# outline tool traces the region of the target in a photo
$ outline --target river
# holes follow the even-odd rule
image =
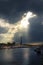
[[[41,55],[37,55],[37,53],[34,51],[34,48],[15,48],[15,49],[2,49],[2,50],[0,50],[0,65],[43,65],[43,52],[42,53]],[[43,50],[42,51],[43,51]]]

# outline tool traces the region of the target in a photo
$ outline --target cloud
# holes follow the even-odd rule
[[[29,36],[28,40],[30,41],[27,42],[42,42],[43,40],[43,23],[42,25],[43,21],[42,23],[43,17],[37,17],[39,16],[35,17],[31,19],[30,20],[30,25],[31,23],[29,31],[28,34],[29,32],[28,38]]]
[[[2,34],[7,33],[8,29],[6,28],[0,27],[0,34],[1,34],[4,33]]]
[[[2,1],[0,0],[0,18],[2,18],[10,21],[8,22],[10,23],[14,23],[18,21],[22,18],[23,14],[29,11],[33,12],[35,14],[40,16],[43,15],[43,0],[37,0],[39,1],[35,0],[21,0],[23,1],[19,0],[8,0],[8,3],[7,0],[6,1],[6,2],[3,0]],[[4,1],[4,2],[3,3],[3,1]]]
[[[8,41],[12,41],[13,36],[14,37],[14,34],[18,34],[18,32],[20,32],[21,31],[20,21],[22,21],[24,18],[22,18],[22,15],[23,17],[26,17],[26,13],[30,11],[34,14],[37,15],[37,17],[34,17],[29,19],[29,22],[30,23],[29,25],[28,28],[30,28],[28,29],[28,40],[30,40],[31,43],[32,41],[42,41],[43,38],[43,0],[0,0],[0,33],[1,33],[0,35],[3,36],[1,38],[3,37],[3,42],[6,39],[8,43]],[[26,39],[24,39],[25,38],[25,34],[23,38],[24,39],[24,43]],[[30,16],[28,15],[28,16]],[[1,30],[1,29],[3,29]],[[17,38],[17,36],[16,37]],[[3,31],[2,30],[3,30]],[[26,31],[25,31],[26,32]],[[4,33],[4,34],[3,34]],[[24,34],[24,33],[23,33]],[[20,34],[21,35],[21,34]],[[10,37],[10,38],[9,38]],[[29,41],[28,42],[29,42]]]
[[[29,21],[29,19],[34,17],[37,16],[31,12],[27,12],[25,16],[23,14],[22,19],[16,23],[13,24],[10,24],[8,21],[8,20],[5,20],[5,19],[0,19],[0,27],[6,29],[7,31],[4,30],[4,32],[2,31],[1,33],[0,36],[2,36],[1,38],[3,39],[1,40],[1,42],[4,42],[4,43],[11,42],[13,41],[13,39],[15,36],[16,33],[19,34],[20,37],[22,34],[24,34],[24,32],[26,32],[27,31],[27,27],[26,26],[28,26],[27,21],[29,23],[28,21]],[[24,24],[26,23],[27,25]],[[4,32],[6,32],[5,34]],[[25,22],[25,23],[22,22]],[[25,21],[24,20],[25,20]],[[24,26],[23,25],[24,25]],[[2,30],[2,29],[1,29]],[[3,32],[3,33],[2,32]],[[20,32],[20,33],[19,32]],[[3,37],[3,38],[2,38]]]
[[[34,12],[34,13],[39,15],[40,14],[41,15],[43,13],[43,0],[39,0],[37,1],[37,0],[23,0],[21,1],[21,0],[9,0],[9,1],[8,0],[0,0],[0,13],[2,16],[4,15],[6,19],[7,18],[8,19],[14,18],[15,19],[17,17],[18,18],[18,15],[20,15],[21,14],[21,16],[26,12],[28,11]],[[5,1],[3,2],[3,1]],[[6,1],[6,2],[5,2]],[[8,1],[8,2],[7,1]],[[20,16],[19,16],[20,17]],[[20,18],[19,18],[20,19]]]
[[[3,0],[2,2],[0,2],[0,13],[4,14],[4,15],[9,15],[10,16],[10,13],[12,16],[15,15],[16,13],[23,12],[23,11],[26,12],[26,11],[31,11],[36,13],[39,13],[39,14],[43,12],[43,0],[38,0],[38,1],[37,0],[22,0],[21,2],[20,0],[10,0],[8,2],[3,2],[3,1],[5,1],[5,0]],[[6,0],[7,1],[7,0]]]
[[[0,1],[5,2],[10,1],[8,0],[0,0]]]

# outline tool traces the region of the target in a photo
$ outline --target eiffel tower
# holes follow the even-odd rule
[[[20,45],[22,45],[22,37],[21,35],[20,41]]]

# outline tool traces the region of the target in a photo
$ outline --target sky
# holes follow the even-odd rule
[[[43,0],[0,0],[0,43],[4,43],[16,41],[14,42],[20,42],[20,37],[22,36],[23,41],[22,39],[23,43],[37,42],[43,42]]]

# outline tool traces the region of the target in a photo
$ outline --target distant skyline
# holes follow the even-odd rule
[[[12,42],[13,40],[17,42],[21,41],[20,40],[20,36],[22,36],[23,40],[23,43],[36,42],[43,42],[43,0],[0,0],[0,44],[2,42],[3,43]]]

